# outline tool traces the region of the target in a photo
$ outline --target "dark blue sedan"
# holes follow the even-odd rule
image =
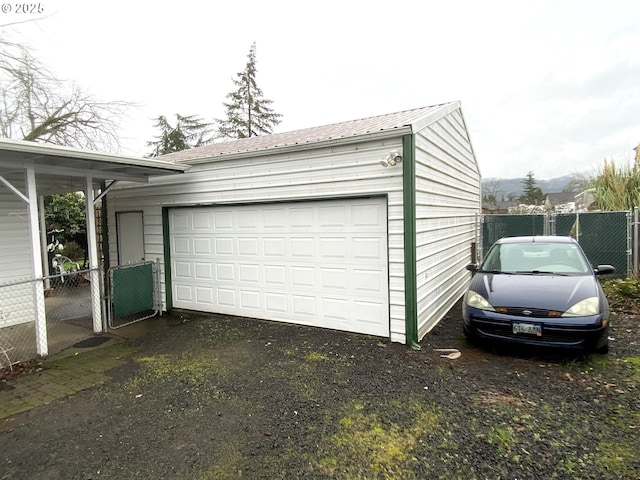
[[[463,300],[464,333],[469,339],[515,343],[546,347],[559,347],[608,353],[609,306],[597,276],[615,272],[614,266],[606,265],[592,267],[579,244],[571,237],[551,236],[503,237],[493,245],[480,265],[470,264],[466,268],[474,273]]]

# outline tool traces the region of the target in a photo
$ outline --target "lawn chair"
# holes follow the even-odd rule
[[[65,283],[65,276],[71,273],[80,269],[79,263],[73,261],[68,257],[64,256],[60,254],[56,254],[52,260],[52,266],[55,274],[60,275],[60,279],[61,283]]]

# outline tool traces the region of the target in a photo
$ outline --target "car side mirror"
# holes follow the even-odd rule
[[[615,273],[615,267],[614,267],[610,265],[598,265],[594,270],[595,275],[599,275],[610,274]]]
[[[477,272],[478,268],[477,264],[471,263],[473,264],[469,264],[465,266],[466,270],[473,272]]]

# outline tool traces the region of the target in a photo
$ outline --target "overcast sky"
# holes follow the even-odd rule
[[[532,171],[539,180],[580,172],[595,173],[605,158],[630,163],[635,145],[640,144],[640,4],[637,0],[587,1],[434,1],[430,0],[378,2],[346,0],[317,2],[250,0],[239,2],[160,2],[61,0],[42,0],[43,15],[16,13],[16,3],[3,2],[0,25],[33,18],[47,18],[15,26],[21,40],[30,45],[38,56],[58,77],[72,80],[101,100],[126,100],[140,104],[122,124],[122,153],[141,156],[149,152],[146,143],[157,133],[152,126],[157,115],[197,115],[208,120],[222,117],[224,96],[235,88],[231,79],[244,68],[252,41],[257,43],[257,82],[283,120],[276,133],[459,100],[483,177],[520,178]]]

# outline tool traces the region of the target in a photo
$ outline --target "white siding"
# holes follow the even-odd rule
[[[416,137],[416,221],[418,334],[421,339],[446,313],[461,296],[468,281],[469,274],[464,267],[471,262],[471,246],[475,239],[476,215],[480,213],[480,174],[467,133],[461,111],[458,109],[422,130]]]
[[[0,183],[0,217],[2,225],[2,231],[0,235],[0,328],[6,326],[33,320],[33,289],[31,282],[9,287],[2,285],[32,278],[32,267],[26,203],[4,185]],[[18,177],[9,179],[14,186],[24,193],[24,180]]]
[[[402,165],[386,168],[379,164],[391,150],[402,150],[402,139],[362,143],[249,158],[218,160],[195,166],[186,174],[162,177],[151,181],[151,185],[115,188],[108,196],[110,259],[117,259],[116,244],[115,213],[120,211],[143,210],[145,251],[147,261],[159,258],[164,269],[162,226],[162,207],[197,205],[215,205],[357,197],[372,195],[388,195],[389,294],[390,300],[390,337],[392,341],[405,343],[404,275]],[[166,288],[163,282],[163,296]]]

